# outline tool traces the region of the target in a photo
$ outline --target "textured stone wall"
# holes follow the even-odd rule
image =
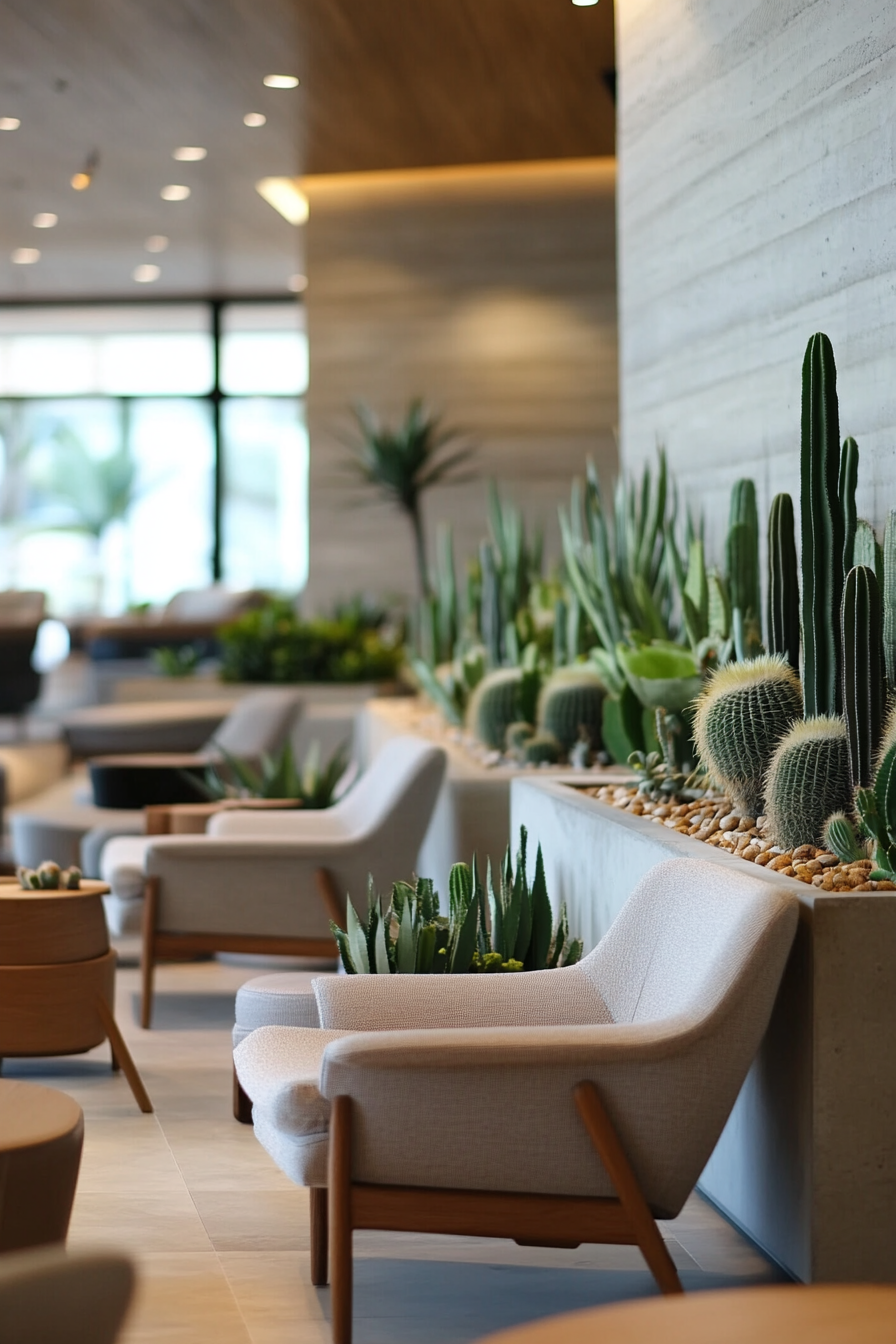
[[[332,176],[306,180],[311,210],[307,230],[308,286],[311,570],[307,598],[309,608],[353,592],[411,593],[415,587],[410,530],[395,510],[380,504],[352,507],[372,495],[352,487],[343,436],[352,432],[349,403],[363,398],[387,420],[398,419],[411,396],[421,395],[476,444],[475,480],[434,489],[426,499],[431,544],[437,518],[453,524],[458,558],[474,552],[485,529],[486,480],[493,476],[532,518],[544,522],[549,552],[558,553],[556,511],[589,452],[607,474],[615,471],[618,414],[615,246],[615,176],[613,159],[503,168]]]
[[[896,103],[896,6],[883,0],[637,0],[617,0],[619,212],[621,454],[634,467],[662,441],[688,495],[704,504],[710,537],[718,542],[725,524],[729,486],[742,473],[756,477],[763,510],[778,490],[796,490],[798,478],[800,365],[807,339],[817,329],[830,334],[838,362],[842,432],[854,434],[861,448],[859,511],[880,526],[896,497]]]

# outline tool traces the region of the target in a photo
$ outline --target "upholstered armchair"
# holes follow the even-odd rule
[[[267,1026],[251,1032],[234,1051],[238,1078],[254,1104],[255,1135],[290,1179],[311,1187],[313,1282],[327,1282],[329,1238],[334,1344],[349,1344],[351,1334],[352,1231],[361,1228],[507,1237],[526,1243],[571,1247],[583,1242],[637,1243],[663,1292],[681,1292],[679,1278],[654,1220],[676,1217],[716,1144],[766,1028],[795,931],[798,902],[789,892],[761,877],[700,860],[669,860],[647,873],[598,947],[576,967],[506,976],[334,976],[314,981],[318,1028]]]
[[[118,897],[132,898],[144,892],[142,971],[143,975],[142,1026],[150,1026],[155,962],[167,954],[225,951],[335,957],[338,952],[329,927],[331,919],[344,925],[347,893],[364,902],[369,874],[382,890],[399,878],[410,878],[442,783],[446,761],[444,751],[416,738],[395,738],[341,800],[327,811],[230,811],[213,816],[206,834],[197,836],[123,837],[110,841],[103,853],[102,872]]]

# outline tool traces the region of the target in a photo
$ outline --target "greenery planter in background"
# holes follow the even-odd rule
[[[557,781],[520,776],[511,783],[511,828],[523,826],[542,844],[548,888],[554,901],[566,901],[570,923],[584,938],[586,955],[607,929],[640,878],[660,860],[678,856],[736,865],[765,881],[787,884],[801,902],[799,931],[768,1032],[717,1147],[700,1180],[700,1190],[793,1276],[803,1281],[896,1281],[896,1203],[891,1196],[896,1180],[896,957],[896,892],[829,893],[739,859],[642,818],[622,812]]]

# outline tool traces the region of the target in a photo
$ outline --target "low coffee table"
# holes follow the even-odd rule
[[[110,947],[101,897],[109,892],[109,886],[97,881],[82,881],[79,891],[23,890],[15,878],[0,878],[0,1043],[0,1058],[60,1055],[85,1052],[109,1039],[113,1070],[123,1070],[140,1110],[151,1113],[153,1107],[113,1015],[116,954]]]

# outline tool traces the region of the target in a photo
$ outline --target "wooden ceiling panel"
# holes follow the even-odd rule
[[[615,153],[615,107],[605,77],[615,66],[612,0],[583,9],[563,0],[342,0],[300,0],[307,94],[305,168],[313,173],[609,155]]]

